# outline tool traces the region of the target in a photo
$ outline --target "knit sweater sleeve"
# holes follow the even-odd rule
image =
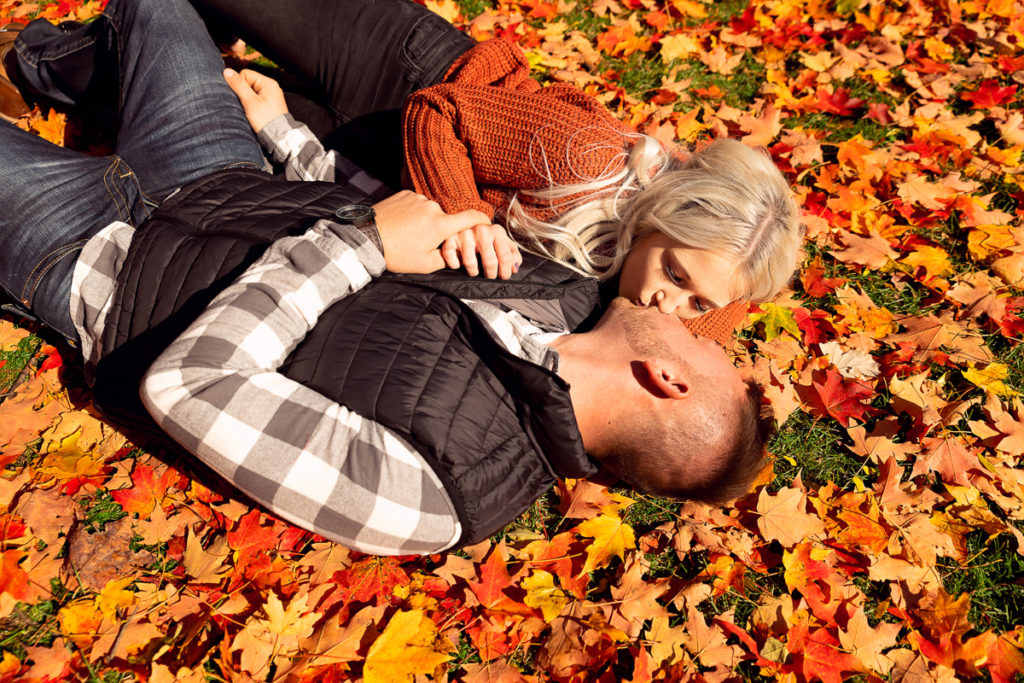
[[[479,188],[513,190],[546,188],[551,182],[568,183],[584,181],[621,168],[624,147],[623,126],[598,102],[570,84],[557,84],[543,89],[529,77],[528,63],[518,47],[497,39],[478,46],[456,61],[443,83],[415,92],[406,103],[403,119],[406,162],[415,190],[439,202],[448,213],[474,208],[493,216],[497,207],[482,199]]]

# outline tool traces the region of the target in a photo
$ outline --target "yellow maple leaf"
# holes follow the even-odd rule
[[[136,599],[136,593],[126,589],[134,580],[133,576],[123,578],[110,580],[95,598],[95,607],[108,619],[114,622],[118,617],[118,611],[132,606]]]
[[[968,363],[968,369],[961,372],[963,377],[973,384],[988,392],[1005,397],[1012,397],[1020,394],[1005,383],[1009,370],[1006,365],[993,362],[979,370],[974,363]]]
[[[761,312],[751,313],[748,318],[750,324],[764,323],[765,327],[765,335],[766,341],[771,341],[780,335],[783,330],[790,332],[795,338],[800,339],[802,335],[791,310],[773,303],[760,304]]]
[[[434,623],[421,610],[401,611],[392,617],[381,635],[373,642],[367,654],[363,673],[365,683],[380,683],[398,681],[412,681],[417,674],[433,674],[437,668],[453,658],[449,655],[452,649],[446,638],[440,636]]]
[[[700,122],[697,118],[700,112],[700,108],[694,108],[684,114],[673,114],[675,126],[675,138],[693,143],[701,133],[707,129],[707,125]]]
[[[57,112],[51,108],[48,115],[45,118],[33,119],[31,123],[32,129],[41,137],[55,144],[63,146],[65,139],[66,114]]]
[[[674,9],[684,16],[688,16],[696,18],[702,18],[707,16],[707,9],[705,5],[694,0],[670,0],[670,3]]]
[[[554,585],[554,576],[548,572],[541,570],[537,570],[521,581],[521,586],[527,591],[523,601],[526,605],[541,610],[544,620],[549,623],[559,615],[564,607],[569,603],[569,596],[560,588]]]
[[[919,267],[924,268],[927,279],[942,277],[953,273],[953,268],[947,252],[940,247],[924,245],[918,247],[899,262],[910,266],[912,272]]]
[[[80,647],[85,647],[90,644],[102,619],[102,615],[97,608],[93,599],[85,598],[73,602],[61,608],[57,616],[61,634]]]
[[[450,23],[454,23],[460,15],[460,9],[455,0],[425,0],[425,6],[433,12],[443,18]]]
[[[681,33],[662,37],[660,41],[660,55],[663,61],[667,64],[676,59],[684,60],[701,52],[701,47],[697,41],[689,35]]]
[[[632,527],[617,517],[603,514],[579,524],[576,530],[580,535],[595,539],[586,548],[587,557],[582,572],[587,573],[608,563],[613,555],[623,559],[626,551],[635,547],[635,535]]]
[[[1014,235],[1016,231],[1011,225],[980,225],[970,230],[968,234],[968,250],[971,255],[979,260],[984,259],[999,251],[1011,249],[1016,243]]]

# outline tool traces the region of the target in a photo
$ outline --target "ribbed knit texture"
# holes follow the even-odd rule
[[[437,201],[448,214],[475,208],[492,219],[506,209],[511,195],[518,190],[547,188],[551,183],[568,184],[583,182],[620,171],[627,159],[627,128],[596,100],[571,84],[558,83],[543,88],[529,76],[529,63],[519,47],[502,39],[492,39],[479,44],[456,59],[442,83],[415,92],[406,102],[402,118],[406,163],[415,190]],[[684,323],[692,333],[726,343],[746,312],[748,302],[740,301]],[[536,218],[549,221],[562,211],[558,207],[520,194],[520,203]],[[558,200],[564,205],[581,196],[577,195]]]
[[[621,170],[625,161],[626,128],[599,103],[571,84],[557,84],[543,88],[529,76],[529,65],[521,49],[508,41],[496,39],[481,43],[458,58],[442,83],[415,92],[406,103],[403,118],[406,162],[415,190],[438,201],[447,213],[476,208],[492,218],[508,205],[510,191],[547,188],[552,183],[577,183]],[[557,212],[549,206],[520,197],[527,209],[540,219],[550,218]]]

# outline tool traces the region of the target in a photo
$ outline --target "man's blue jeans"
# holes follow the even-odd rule
[[[234,166],[264,168],[263,155],[238,102],[222,78],[223,63],[202,22],[186,0],[111,0],[101,18],[67,32],[40,19],[26,27],[16,42],[19,76],[53,101],[99,109],[109,108],[120,124],[114,154],[102,159],[62,148],[0,121],[0,283],[10,296],[30,310],[40,320],[73,341],[78,337],[69,313],[71,279],[77,256],[87,239],[117,219],[138,227],[173,190],[215,171]]]

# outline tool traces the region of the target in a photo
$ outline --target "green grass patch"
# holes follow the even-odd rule
[[[705,64],[696,60],[681,62],[675,59],[668,67],[680,66],[676,76],[677,80],[691,79],[690,91],[711,88],[715,85],[722,92],[725,103],[734,107],[745,109],[751,105],[765,81],[766,70],[763,64],[758,63],[752,51],[746,51],[737,67],[729,75],[711,72]],[[718,100],[710,102],[717,105]]]
[[[484,12],[493,8],[493,3],[488,0],[455,0],[463,17],[467,22],[471,21]]]
[[[859,477],[867,483],[869,476],[864,463],[852,456],[844,446],[846,432],[833,420],[816,419],[808,413],[798,410],[789,417],[769,443],[769,450],[775,457],[774,465],[775,477],[769,489],[775,491],[790,483],[799,472],[805,484],[812,486],[819,486],[831,481],[841,488],[850,486],[854,477]]]
[[[88,533],[102,532],[107,524],[118,520],[128,515],[112,497],[110,492],[104,489],[90,495],[86,495],[79,499],[79,503],[83,506],[84,517],[83,526]]]
[[[1020,581],[1024,573],[1024,558],[1016,552],[1016,541],[1007,534],[1002,534],[990,540],[986,531],[978,530],[967,534],[966,541],[968,556],[963,565],[949,558],[939,558],[938,565],[945,589],[954,597],[966,592],[972,596],[969,617],[979,633],[992,628],[998,632],[1011,631],[1018,625],[1024,622],[1024,584]]]
[[[55,578],[50,581],[51,598],[34,604],[18,602],[9,616],[0,621],[0,650],[8,651],[23,660],[26,654],[25,648],[34,646],[50,647],[59,632],[59,626],[56,617],[60,609],[78,595],[66,589],[61,581]]]
[[[0,353],[0,360],[4,363],[0,369],[0,394],[10,390],[37,352],[42,342],[37,336],[31,335],[20,340],[16,348]]]

